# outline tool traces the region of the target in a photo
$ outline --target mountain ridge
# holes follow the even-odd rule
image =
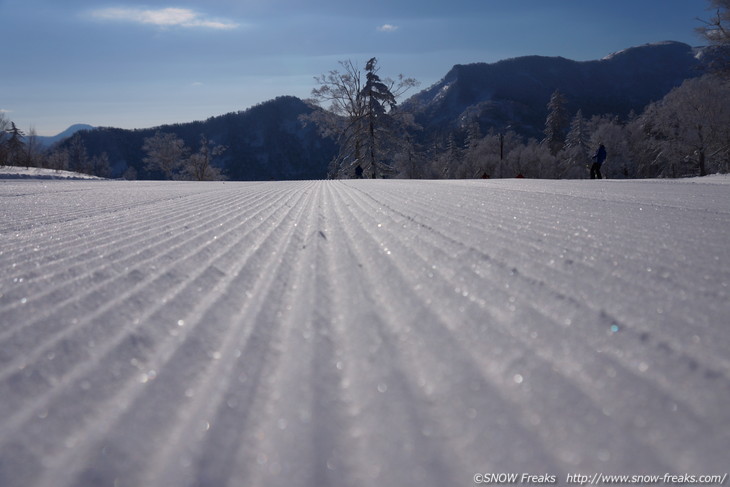
[[[541,138],[547,113],[547,103],[556,88],[568,99],[568,110],[572,115],[580,108],[585,116],[613,114],[626,119],[632,111],[639,113],[650,103],[660,99],[685,80],[701,74],[698,50],[684,43],[665,41],[627,48],[597,60],[576,61],[565,58],[532,55],[511,58],[491,63],[455,64],[441,80],[404,101],[401,107],[414,113],[416,121],[422,128],[414,137],[422,144],[439,144],[453,133],[462,133],[469,124],[477,121],[482,132],[512,130],[524,137]],[[303,126],[300,117],[317,109],[310,104],[293,96],[281,96],[245,110],[212,117],[206,120],[134,130],[103,128],[79,132],[91,155],[107,152],[114,176],[121,176],[130,166],[142,177],[160,177],[145,170],[141,145],[157,131],[175,132],[193,150],[197,150],[200,134],[205,132],[211,140],[229,148],[218,161],[231,179],[318,179],[326,176],[328,164],[336,152],[334,142],[321,136],[313,125]]]
[[[36,140],[44,147],[50,147],[54,144],[74,135],[76,133],[83,130],[92,130],[97,128],[91,125],[81,123],[73,124],[61,132],[55,135],[51,136],[36,136]]]
[[[106,153],[110,163],[112,177],[122,177],[131,167],[139,177],[155,179],[163,176],[145,168],[143,145],[146,138],[154,136],[156,132],[170,132],[178,136],[192,152],[198,151],[201,135],[205,134],[211,142],[226,147],[222,155],[214,159],[213,163],[222,169],[229,178],[235,180],[306,179],[321,179],[326,177],[327,164],[335,152],[334,142],[319,136],[314,125],[303,126],[300,122],[300,116],[310,113],[315,109],[298,98],[291,96],[281,96],[243,110],[212,117],[205,120],[140,129],[121,129],[109,127],[99,127],[94,130],[78,132],[90,157]],[[70,139],[66,139],[61,146],[70,146]]]
[[[402,107],[416,113],[416,119],[428,135],[437,130],[462,128],[476,119],[482,128],[494,127],[500,130],[508,126],[525,136],[538,136],[541,132],[547,112],[547,104],[552,93],[558,88],[567,99],[569,112],[575,113],[580,108],[585,116],[611,113],[626,118],[632,110],[638,113],[648,104],[661,98],[684,80],[700,74],[696,49],[674,40],[626,48],[598,60],[576,61],[565,58],[532,55],[511,58],[491,63],[456,64],[441,80],[405,101]]]

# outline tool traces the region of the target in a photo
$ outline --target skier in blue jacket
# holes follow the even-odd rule
[[[600,144],[600,145],[595,154],[592,158],[594,162],[593,163],[590,170],[590,179],[603,179],[600,171],[602,163],[606,160],[607,154],[604,144]]]

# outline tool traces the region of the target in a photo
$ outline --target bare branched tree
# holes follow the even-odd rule
[[[330,177],[352,176],[355,167],[359,165],[366,174],[376,175],[384,169],[378,157],[378,146],[383,147],[388,137],[397,133],[397,99],[411,88],[419,85],[414,78],[406,78],[401,75],[395,80],[379,77],[376,58],[372,58],[365,66],[366,75],[351,61],[340,61],[343,71],[334,70],[314,78],[319,86],[312,90],[313,102],[319,105],[325,105],[326,111],[316,111],[307,118],[316,123],[321,133],[335,138],[340,148],[338,155],[331,163],[329,173]]]
[[[213,158],[223,153],[227,147],[213,144],[204,133],[200,140],[200,149],[189,157],[185,162],[185,176],[190,179],[200,181],[212,181],[224,179],[219,168],[212,165]]]
[[[709,8],[715,12],[713,17],[706,21],[702,19],[703,25],[697,28],[698,33],[707,41],[709,45],[705,54],[707,58],[707,66],[709,71],[726,77],[730,77],[730,0],[709,0],[710,6]]]
[[[144,160],[147,169],[151,171],[161,171],[167,179],[172,179],[182,167],[187,155],[188,151],[182,139],[178,138],[175,134],[158,132],[152,137],[146,138],[144,142],[143,149],[147,154]]]

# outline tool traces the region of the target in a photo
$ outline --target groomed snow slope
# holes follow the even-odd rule
[[[5,166],[0,165],[0,180],[9,179],[75,179],[94,180],[103,179],[98,177],[80,173],[62,170],[57,170],[33,167]]]
[[[725,177],[696,181],[347,181],[231,183],[0,180],[0,486],[469,486],[479,472],[552,474],[563,485],[569,473],[725,474],[730,468],[730,188]]]

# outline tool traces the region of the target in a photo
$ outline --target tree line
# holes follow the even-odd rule
[[[609,178],[683,177],[730,171],[730,81],[720,73],[714,72],[688,80],[660,100],[647,106],[641,114],[632,113],[624,121],[611,114],[585,117],[580,109],[572,115],[568,111],[569,100],[557,89],[551,96],[542,139],[526,139],[510,128],[500,131],[492,128],[484,135],[476,118],[425,147],[417,142],[418,127],[410,114],[400,111],[396,102],[397,94],[386,87],[395,86],[398,94],[405,87],[416,86],[412,80],[382,85],[387,88],[373,99],[367,90],[367,81],[358,89],[358,70],[349,61],[341,63],[346,72],[333,71],[319,79],[321,85],[313,91],[315,102],[331,101],[330,109],[310,114],[304,118],[318,125],[322,134],[336,137],[340,150],[330,164],[328,175],[332,178],[377,177],[426,178],[430,179],[527,177],[532,178],[587,178],[592,154],[602,143],[608,149],[609,157],[603,172]]]
[[[476,120],[460,132],[450,134],[446,142],[434,149],[435,155],[423,158],[425,162],[415,173],[403,167],[407,177],[446,178],[509,177],[521,176],[535,178],[587,178],[592,155],[602,143],[610,153],[603,173],[610,178],[640,178],[702,176],[709,174],[730,172],[730,99],[730,81],[715,74],[709,74],[702,77],[687,80],[661,100],[651,104],[640,114],[631,114],[624,121],[613,115],[598,115],[588,118],[579,110],[571,116],[565,108],[568,102],[558,89],[554,92],[548,105],[549,111],[542,141],[534,138],[526,140],[511,130],[481,134]]]
[[[34,146],[34,158],[21,154],[8,161],[3,157],[0,164],[40,167],[81,172],[107,177],[130,179],[168,179],[209,180],[223,177],[233,180],[253,180],[325,178],[326,164],[335,150],[334,143],[319,136],[313,127],[303,127],[297,116],[313,111],[311,107],[298,98],[283,96],[253,106],[245,110],[212,117],[204,121],[161,126],[156,128],[128,130],[106,127],[80,131],[48,148],[38,144],[35,137],[26,136],[20,139],[25,151]],[[166,160],[164,153],[174,154],[175,161]],[[1,140],[7,134],[4,130],[0,135]]]
[[[64,170],[105,177],[111,177],[111,166],[108,154],[104,151],[100,155],[90,156],[81,136],[77,134],[71,137],[67,144],[57,146],[49,150],[44,150],[38,142],[37,137],[33,132],[28,136],[0,112],[0,163],[11,166],[39,167],[58,170]],[[146,169],[151,173],[156,173],[165,179],[196,180],[200,181],[224,179],[220,169],[213,164],[213,159],[223,153],[227,148],[211,142],[205,134],[201,134],[199,148],[195,153],[187,147],[182,139],[173,133],[157,131],[154,136],[144,139],[143,150],[146,154],[143,160]],[[123,176],[129,179],[136,179],[136,171],[131,166]]]

